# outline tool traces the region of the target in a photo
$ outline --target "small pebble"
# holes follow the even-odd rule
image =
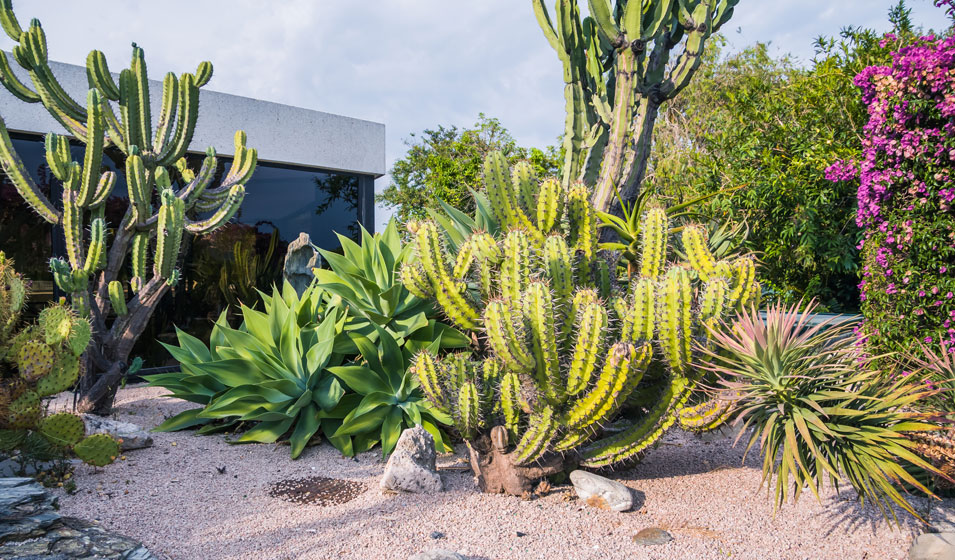
[[[441,532],[437,531],[433,531],[429,536],[433,539],[440,539],[445,537],[445,534]]]
[[[516,534],[517,537],[522,537],[526,536],[526,533],[519,531],[517,531]]]

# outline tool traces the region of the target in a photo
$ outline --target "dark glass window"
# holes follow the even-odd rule
[[[143,356],[148,367],[168,364],[168,355],[156,342],[174,340],[174,324],[200,338],[207,336],[213,322],[225,308],[241,303],[256,305],[256,289],[268,290],[273,283],[279,282],[288,244],[302,232],[307,232],[318,247],[334,250],[340,247],[335,232],[358,239],[360,223],[370,231],[373,226],[373,177],[311,168],[260,162],[246,189],[247,193],[241,208],[232,222],[205,236],[185,236],[181,263],[182,281],[158,306],[149,329],[143,335],[134,354]],[[36,215],[20,197],[7,177],[0,175],[0,248],[17,261],[17,269],[34,281],[33,302],[41,303],[57,296],[48,267],[49,257],[63,255],[61,234]],[[58,200],[63,188],[47,168],[42,137],[31,135],[13,135],[14,146],[33,178],[52,200]],[[114,192],[107,204],[106,218],[111,228],[118,224],[126,210],[126,190],[121,155],[106,153],[104,169],[120,170]],[[226,173],[232,160],[220,156],[217,177]],[[191,167],[197,170],[203,156],[190,154]],[[73,149],[74,160],[82,161],[83,147],[77,144]]]

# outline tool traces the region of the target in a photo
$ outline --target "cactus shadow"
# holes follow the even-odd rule
[[[854,532],[867,529],[874,535],[879,528],[887,524],[902,532],[917,535],[926,529],[925,525],[910,514],[894,504],[890,506],[898,522],[886,520],[878,506],[870,502],[861,503],[852,488],[840,488],[839,492],[825,499],[826,513],[831,522],[830,526],[825,534],[828,536],[837,531]],[[927,519],[929,506],[929,499],[921,496],[904,495],[917,512]]]

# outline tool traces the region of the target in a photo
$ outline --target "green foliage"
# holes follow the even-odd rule
[[[473,127],[461,130],[454,126],[448,128],[439,125],[437,129],[425,129],[420,138],[410,142],[408,151],[403,158],[396,161],[391,171],[392,184],[377,197],[378,201],[396,209],[396,217],[401,223],[413,218],[424,218],[428,209],[436,209],[442,201],[466,213],[474,210],[469,190],[482,188],[481,167],[485,157],[492,151],[501,151],[511,163],[526,159],[540,175],[553,174],[559,168],[559,157],[554,147],[543,149],[520,147],[499,120],[487,117],[482,113]]]
[[[712,347],[705,351],[704,366],[722,377],[724,397],[737,402],[740,438],[751,429],[747,452],[758,442],[763,456],[763,476],[770,489],[775,488],[776,508],[807,488],[817,496],[825,480],[836,486],[845,479],[863,499],[876,503],[887,518],[896,516],[889,503],[894,502],[917,518],[918,514],[898,490],[901,482],[929,492],[906,468],[939,472],[915,453],[916,443],[906,434],[939,429],[927,414],[914,411],[916,404],[938,393],[918,375],[886,376],[884,372],[873,371],[857,350],[851,323],[808,325],[808,319],[815,306],[812,302],[801,315],[798,304],[786,310],[780,303],[770,307],[764,320],[755,310],[741,315],[731,327],[712,334]]]
[[[117,85],[101,51],[92,51],[87,58],[88,91],[84,102],[75,101],[55,78],[49,66],[46,37],[38,19],[23,30],[13,11],[11,0],[1,0],[0,13],[4,31],[16,44],[12,50],[13,59],[29,76],[32,89],[15,75],[5,53],[0,52],[0,83],[23,102],[41,104],[59,124],[86,147],[82,162],[73,162],[68,137],[52,133],[46,136],[46,160],[53,175],[63,184],[61,204],[54,204],[33,180],[15,151],[2,119],[0,119],[0,164],[20,195],[39,216],[63,232],[67,257],[50,262],[55,282],[69,297],[76,313],[95,322],[93,349],[101,359],[92,360],[80,407],[107,412],[134,341],[140,336],[161,297],[179,281],[180,273],[176,267],[184,235],[210,233],[230,220],[239,209],[257,160],[256,150],[247,148],[245,133],[236,132],[233,164],[217,186],[213,184],[216,167],[215,151],[210,147],[200,169],[189,169],[185,158],[198,120],[199,90],[212,76],[212,64],[202,61],[195,73],[165,74],[157,119],[152,120],[150,89],[143,49],[133,44],[130,67],[121,71]],[[107,224],[105,212],[106,201],[115,196],[116,175],[111,171],[102,172],[103,154],[108,148],[125,164],[128,210],[120,223]],[[131,267],[128,307],[125,291],[114,288],[107,299],[108,286],[127,268],[127,258]],[[175,188],[171,176],[182,177],[181,188]],[[107,323],[114,306],[118,312],[119,318]],[[106,370],[95,369],[110,361]]]
[[[353,436],[355,453],[371,448],[380,441],[382,446],[382,455],[386,457],[391,454],[402,431],[406,428],[422,425],[434,438],[438,452],[453,452],[439,426],[450,424],[451,419],[429,403],[418,389],[418,380],[406,363],[406,354],[392,334],[377,326],[377,344],[361,334],[353,333],[348,334],[360,351],[363,362],[330,368],[331,372],[362,398],[361,402],[350,411],[334,435],[338,437]],[[431,347],[436,350],[440,347],[438,338]]]
[[[838,160],[859,157],[858,139],[866,119],[865,110],[852,80],[867,65],[887,63],[890,49],[879,46],[879,36],[871,30],[847,28],[839,40],[820,38],[816,44],[817,55],[807,67],[787,57],[772,57],[763,43],[732,55],[721,50],[726,41],[710,41],[702,68],[681,95],[664,107],[657,125],[648,178],[656,191],[678,203],[697,196],[713,194],[727,188],[739,189],[732,198],[716,198],[706,213],[718,221],[744,221],[751,227],[747,247],[761,256],[765,284],[772,299],[791,303],[803,298],[817,298],[826,311],[858,310],[857,276],[859,232],[854,219],[855,186],[827,181],[824,170]]]
[[[41,311],[35,324],[20,327],[20,314],[27,300],[27,282],[14,270],[12,262],[0,250],[0,452],[7,454],[18,453],[20,460],[56,461],[72,450],[81,460],[95,466],[103,466],[112,462],[119,453],[118,443],[109,436],[101,435],[86,436],[83,420],[79,416],[69,413],[47,414],[43,399],[68,390],[76,383],[80,370],[80,358],[90,342],[90,324],[62,303],[52,305]]]
[[[453,324],[465,330],[485,332],[487,342],[473,362],[469,356],[456,354],[440,359],[426,350],[416,355],[414,367],[423,390],[433,404],[453,418],[458,432],[472,441],[499,424],[507,427],[516,464],[530,464],[550,453],[576,453],[584,465],[598,467],[634,458],[659,438],[677,419],[699,376],[689,365],[704,321],[726,316],[751,303],[759,292],[750,258],[716,262],[705,246],[695,247],[714,268],[712,280],[732,287],[721,292],[720,305],[711,305],[701,315],[693,290],[703,291],[702,269],[667,264],[669,228],[666,212],[658,208],[649,209],[641,247],[642,273],[624,279],[624,286],[612,289],[618,280],[612,256],[597,249],[597,214],[590,202],[589,189],[578,183],[565,192],[557,180],[539,181],[524,163],[509,169],[502,153],[491,153],[485,162],[486,199],[498,227],[494,234],[473,225],[489,221],[480,198],[476,219],[453,213],[444,220],[413,221],[407,226],[414,239],[417,260],[406,263],[401,277],[411,279],[420,295],[430,295]],[[624,431],[602,438],[602,427],[618,417],[628,407]],[[653,360],[656,347],[664,360]]]
[[[224,312],[213,328],[208,346],[178,330],[179,346],[165,345],[180,365],[180,372],[146,376],[151,385],[169,388],[171,396],[203,405],[165,420],[156,430],[168,431],[200,426],[203,434],[242,427],[243,421],[256,423],[235,442],[273,442],[288,436],[294,459],[319,431],[346,456],[361,452],[382,441],[384,454],[390,453],[396,440],[394,430],[419,423],[435,433],[446,419],[427,404],[404,366],[412,354],[426,347],[435,352],[468,346],[469,340],[462,333],[434,319],[430,303],[411,294],[398,280],[398,268],[409,256],[393,223],[374,236],[364,233],[361,246],[342,236],[344,255],[324,252],[332,270],[316,270],[317,280],[299,297],[289,283],[262,296],[262,312],[242,305],[243,324],[236,330],[229,326]],[[443,436],[435,434],[439,449],[445,449]],[[369,375],[362,384],[354,372]]]

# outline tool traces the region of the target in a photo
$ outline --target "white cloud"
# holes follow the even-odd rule
[[[37,16],[47,32],[51,59],[82,65],[88,52],[95,47],[105,52],[114,71],[125,66],[132,40],[145,48],[152,78],[168,71],[192,71],[200,60],[212,60],[216,67],[211,89],[382,122],[387,126],[387,163],[403,154],[408,133],[439,125],[471,126],[480,111],[500,119],[522,145],[552,145],[563,128],[563,93],[559,62],[540,32],[529,0],[483,0],[476,2],[437,0],[373,0],[355,3],[346,0],[228,1],[166,0],[162,2],[117,2],[66,0],[35,2],[14,0],[22,24]],[[885,15],[893,0],[742,0],[725,31],[737,48],[755,41],[771,41],[777,52],[790,52],[806,60],[812,56],[812,41],[817,35],[831,35],[847,24],[886,29]],[[916,25],[943,27],[948,20],[929,0],[910,0]],[[11,41],[4,39],[0,48],[9,49]]]

